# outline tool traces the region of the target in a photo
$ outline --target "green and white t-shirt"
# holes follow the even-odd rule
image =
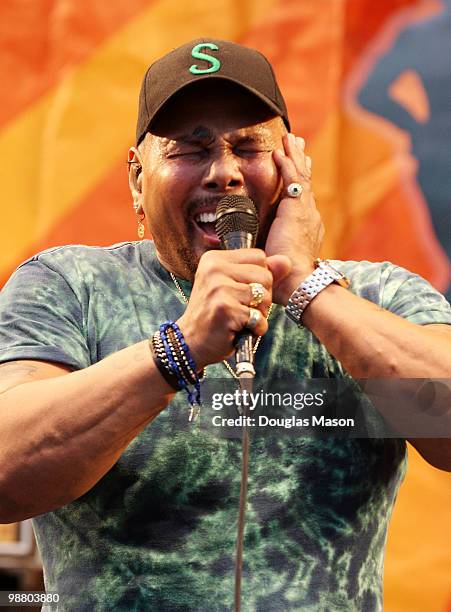
[[[79,612],[110,611],[224,611],[233,609],[234,561],[241,458],[241,440],[215,437],[197,425],[187,424],[187,398],[181,391],[168,407],[133,440],[111,470],[86,494],[66,506],[32,519],[44,566],[46,589],[60,593],[59,610]],[[398,488],[405,472],[405,442],[400,439],[317,439],[292,436],[258,436],[251,439],[248,498],[242,590],[242,610],[260,612],[289,610],[367,612],[382,610],[382,573],[387,527]],[[106,247],[67,246],[44,251],[18,267],[0,294],[0,360],[35,359],[65,363],[75,369],[86,368],[114,352],[149,337],[164,320],[178,320],[185,307],[166,270],[158,263],[152,242],[145,240]],[[351,291],[417,324],[451,323],[450,305],[425,280],[389,263],[349,262],[332,262],[352,280]],[[309,331],[294,325],[277,305],[256,356],[256,372],[267,381],[286,378],[344,378],[348,374]],[[208,367],[209,378],[229,376],[222,363]],[[183,289],[189,293],[189,283],[182,282]]]

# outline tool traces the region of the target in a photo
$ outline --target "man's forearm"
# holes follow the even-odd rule
[[[54,509],[77,498],[94,486],[113,465],[130,442],[169,402],[173,393],[154,365],[148,343],[144,341],[120,351],[85,369],[55,378],[26,383],[9,390],[0,396],[0,522],[13,522]]]
[[[304,312],[303,322],[339,361],[350,375],[358,379],[429,378],[451,379],[451,331],[429,326],[416,325],[391,313],[337,285],[330,285],[315,298]],[[409,430],[420,424],[413,396],[419,385],[412,384],[412,397],[408,394],[399,402],[388,396],[379,401],[372,396],[376,407],[392,427],[411,442],[429,463],[443,470],[451,471],[451,440],[448,434],[451,430],[450,416],[445,408],[440,418],[434,420],[434,435],[422,431],[423,437],[405,435],[406,422]]]
[[[303,322],[327,348],[330,353],[340,361],[349,374],[356,378],[451,378],[451,334],[426,326],[417,325],[393,314],[333,283],[317,296],[306,309],[303,315]]]

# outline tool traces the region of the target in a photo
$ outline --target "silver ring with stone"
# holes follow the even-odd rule
[[[262,303],[264,295],[264,288],[262,284],[257,282],[248,283],[251,290],[252,298],[248,306],[253,307],[257,306]]]
[[[287,190],[287,194],[289,197],[296,198],[300,197],[303,191],[303,186],[299,183],[297,183],[293,182],[288,185]]]
[[[260,311],[257,309],[250,307],[249,310],[249,317],[245,327],[249,329],[249,330],[254,331],[262,316]]]

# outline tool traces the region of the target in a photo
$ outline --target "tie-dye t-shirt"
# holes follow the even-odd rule
[[[59,611],[224,611],[233,609],[234,560],[242,446],[238,439],[214,437],[196,425],[187,425],[187,400],[181,391],[166,409],[133,440],[111,470],[88,493],[59,509],[33,518],[33,524],[44,566],[46,590],[60,593]],[[281,610],[368,612],[382,609],[382,575],[387,526],[400,482],[405,472],[405,441],[400,439],[317,439],[293,436],[251,437],[247,521],[245,530],[242,611],[268,612]],[[0,294],[0,360],[37,359],[64,363],[75,369],[86,368],[114,352],[146,338],[165,320],[179,318],[185,307],[166,270],[158,263],[152,242],[144,240],[105,247],[68,246],[52,249],[34,256],[18,268]],[[351,291],[416,323],[451,323],[450,305],[424,280],[390,263],[334,262],[352,280]],[[256,354],[257,375],[272,380],[285,378],[342,378],[348,375],[308,329],[300,329],[284,315],[283,307],[275,306],[269,328]],[[207,368],[209,378],[230,376],[221,363]],[[188,283],[181,283],[189,294]]]

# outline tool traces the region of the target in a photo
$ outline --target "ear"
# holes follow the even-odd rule
[[[138,214],[144,214],[142,203],[142,163],[139,151],[134,147],[130,147],[128,154],[128,170],[129,186],[133,201],[133,206]]]

